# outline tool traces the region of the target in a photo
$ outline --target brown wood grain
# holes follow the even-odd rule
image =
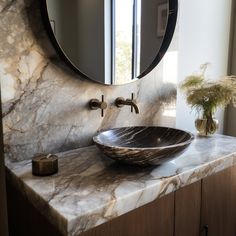
[[[202,236],[206,236],[206,232],[203,231],[204,226],[208,226],[208,236],[236,236],[236,167],[232,167],[202,180],[202,203],[201,222]]]
[[[155,201],[126,214],[93,229],[81,234],[81,236],[173,236],[174,234],[174,193],[172,193]]]
[[[195,183],[185,187],[175,192],[175,236],[199,236],[200,230],[201,205],[201,181],[199,181]]]

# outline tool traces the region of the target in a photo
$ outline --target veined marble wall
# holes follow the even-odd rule
[[[92,144],[92,137],[98,130],[115,127],[134,125],[162,125],[175,126],[175,120],[164,113],[175,96],[175,89],[172,85],[164,84],[156,69],[144,79],[124,86],[106,86],[84,80],[69,69],[58,57],[50,43],[43,26],[39,8],[39,0],[0,0],[0,70],[3,116],[5,154],[13,160],[29,159],[37,152],[48,152],[55,153],[75,148],[87,146]],[[131,91],[136,94],[141,114],[130,113],[130,107],[116,108],[113,103],[116,97],[121,96],[127,98],[131,96]],[[99,111],[89,111],[87,102],[92,98],[100,98],[103,93],[109,106],[102,119]]]

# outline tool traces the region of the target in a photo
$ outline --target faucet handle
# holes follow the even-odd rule
[[[134,102],[132,103],[136,104],[136,99],[134,97],[134,93],[131,93],[131,99],[127,99],[127,101]],[[135,106],[131,106],[131,111],[133,114],[134,107]]]
[[[131,93],[131,102],[132,100],[135,104],[136,102],[136,100],[134,98],[134,93]],[[133,114],[133,106],[131,106],[131,111]]]
[[[101,109],[103,110],[107,108],[107,103],[103,101],[99,101],[98,99],[91,99],[89,103],[90,109],[93,110]]]
[[[94,110],[101,109],[101,117],[105,116],[104,115],[104,111],[107,107],[107,104],[104,100],[104,95],[102,95],[102,97],[101,101],[97,99],[91,99],[89,102],[89,106],[91,110]]]

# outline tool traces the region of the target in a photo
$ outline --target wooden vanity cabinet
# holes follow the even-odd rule
[[[181,189],[175,192],[175,232],[174,236],[236,236],[236,167],[232,167],[227,169]]]
[[[232,167],[206,178],[202,180],[182,188],[175,192],[167,195],[133,211],[121,216],[81,234],[80,236],[236,236],[236,167]],[[60,234],[48,221],[44,219],[38,211],[28,203],[28,201],[23,199],[23,196],[8,184],[8,203],[10,231],[10,236],[33,236],[42,235],[59,236]]]
[[[83,236],[173,236],[174,232],[174,227],[173,229],[174,221],[173,217],[174,213],[174,193],[172,193],[144,206],[137,209],[115,219],[95,228],[88,231],[80,235]]]
[[[199,236],[200,234],[201,204],[201,181],[199,181],[195,183],[187,186],[175,192],[175,214],[174,218],[175,222],[174,226],[175,230],[175,236]]]
[[[201,236],[236,236],[236,167],[232,167],[202,180],[202,186],[201,221],[201,230],[202,228]]]

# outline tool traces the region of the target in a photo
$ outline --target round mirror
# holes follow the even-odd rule
[[[174,32],[177,16],[178,0],[72,0],[68,1],[64,0],[41,0],[44,21],[51,40],[64,61],[80,74],[99,83],[117,85],[131,82],[138,78],[141,78],[151,71],[161,60],[168,48]]]

